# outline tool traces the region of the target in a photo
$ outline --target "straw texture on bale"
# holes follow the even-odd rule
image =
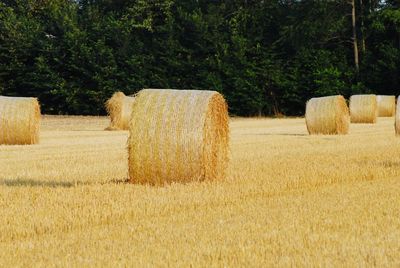
[[[397,99],[396,109],[395,116],[395,131],[396,135],[400,135],[400,95]]]
[[[40,114],[40,107],[37,99],[28,97],[10,97],[0,96],[0,144],[16,145],[19,144],[35,144],[39,142]]]
[[[144,89],[137,94],[136,100],[133,106],[130,124],[130,135],[128,140],[129,160],[129,172],[130,182],[160,185],[176,182],[184,182],[220,179],[224,178],[228,160],[229,126],[227,105],[222,95],[214,91],[152,89]]]
[[[349,110],[346,101],[343,96],[338,95],[336,96],[331,96],[325,97],[313,98],[308,101],[306,105],[306,124],[309,134],[347,134],[349,129],[350,121]]]
[[[350,113],[351,123],[376,123],[377,115],[378,115],[377,100],[376,95],[354,95],[350,97]]]
[[[132,105],[135,99],[133,96],[127,96],[122,92],[116,92],[106,103],[106,109],[110,117],[111,123],[110,121],[110,126],[105,129],[107,130],[128,130],[132,107]]]
[[[378,116],[381,117],[390,117],[394,116],[396,108],[395,103],[396,101],[395,96],[378,95],[377,98],[378,112]]]

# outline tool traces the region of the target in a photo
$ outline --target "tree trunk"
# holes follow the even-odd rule
[[[362,45],[361,43],[362,50],[362,54],[364,55],[366,51],[366,45],[364,27],[364,18],[365,12],[363,2],[363,0],[360,0],[360,9],[361,17],[360,15],[361,21],[361,35],[362,41],[361,39]]]
[[[354,56],[354,60],[356,72],[358,75],[359,69],[359,62],[358,47],[357,36],[356,21],[355,4],[355,0],[353,0],[351,1],[352,7],[352,20],[353,34],[353,38]]]

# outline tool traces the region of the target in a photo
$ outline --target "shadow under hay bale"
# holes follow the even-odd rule
[[[350,113],[351,123],[376,123],[378,113],[377,100],[376,95],[371,94],[369,95],[354,95],[350,97]]]
[[[313,98],[308,101],[306,105],[306,114],[305,116],[307,129],[310,134],[347,134],[349,129],[350,121],[349,110],[346,101],[343,96],[338,95],[336,96],[331,96],[325,97]]]
[[[106,109],[110,117],[111,123],[110,121],[110,126],[104,130],[127,130],[129,127],[129,122],[131,114],[132,106],[135,99],[133,96],[127,96],[122,92],[116,92],[106,103]]]
[[[24,97],[10,97],[0,96],[0,144],[14,145],[35,144],[39,142],[40,116],[40,108],[38,100],[36,98]]]
[[[44,181],[29,179],[0,179],[0,185],[2,185],[10,187],[39,187],[60,188],[69,188],[74,187],[78,185],[82,185],[84,184],[79,182],[77,183],[72,182],[54,181]]]
[[[378,95],[377,97],[378,111],[378,116],[381,117],[391,117],[395,115],[396,105],[396,101],[395,96]]]
[[[220,179],[224,178],[228,160],[229,125],[227,105],[222,95],[214,91],[183,90],[144,89],[137,95],[132,111],[132,118],[130,124],[130,132],[128,141],[129,157],[129,175],[131,183],[145,183],[155,185],[162,185],[174,182],[184,182]]]

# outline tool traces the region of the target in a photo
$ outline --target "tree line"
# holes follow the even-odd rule
[[[400,88],[400,5],[398,0],[389,1],[369,0],[229,0],[6,0],[0,0],[0,95],[17,96],[38,96],[43,112],[53,114],[104,114],[104,103],[116,90],[132,94],[143,88],[168,88],[216,90],[224,94],[229,104],[231,115],[300,115],[304,113],[305,102],[311,97],[338,94],[348,96],[359,93],[396,94]]]

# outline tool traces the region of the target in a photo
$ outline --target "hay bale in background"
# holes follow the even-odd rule
[[[350,113],[351,123],[376,123],[377,116],[378,112],[377,105],[377,100],[376,95],[371,94],[369,95],[354,95],[350,97]]]
[[[126,130],[129,128],[129,124],[131,113],[132,105],[135,98],[131,96],[127,96],[122,92],[115,92],[111,98],[106,102],[106,109],[110,117],[111,123],[110,121],[110,126],[104,130]]]
[[[400,95],[397,99],[397,102],[395,116],[395,131],[396,135],[400,135]]]
[[[310,134],[347,134],[349,129],[350,121],[349,110],[346,101],[343,96],[338,95],[336,96],[331,96],[325,97],[313,98],[308,101],[306,105],[306,114],[305,116],[307,129]]]
[[[13,97],[8,97],[0,96],[0,144],[7,144],[11,145],[18,144],[35,144],[39,142],[40,114],[40,107],[37,98]]]
[[[378,112],[378,116],[381,117],[390,117],[394,116],[396,108],[396,104],[395,103],[396,101],[395,96],[379,95],[377,96]]]
[[[184,90],[144,89],[137,96],[132,111],[132,118],[130,124],[130,135],[128,140],[129,158],[129,174],[131,183],[147,183],[155,185],[160,185],[172,182],[184,182],[210,180],[218,178],[224,178],[228,160],[229,127],[227,105],[222,95],[214,91]]]

